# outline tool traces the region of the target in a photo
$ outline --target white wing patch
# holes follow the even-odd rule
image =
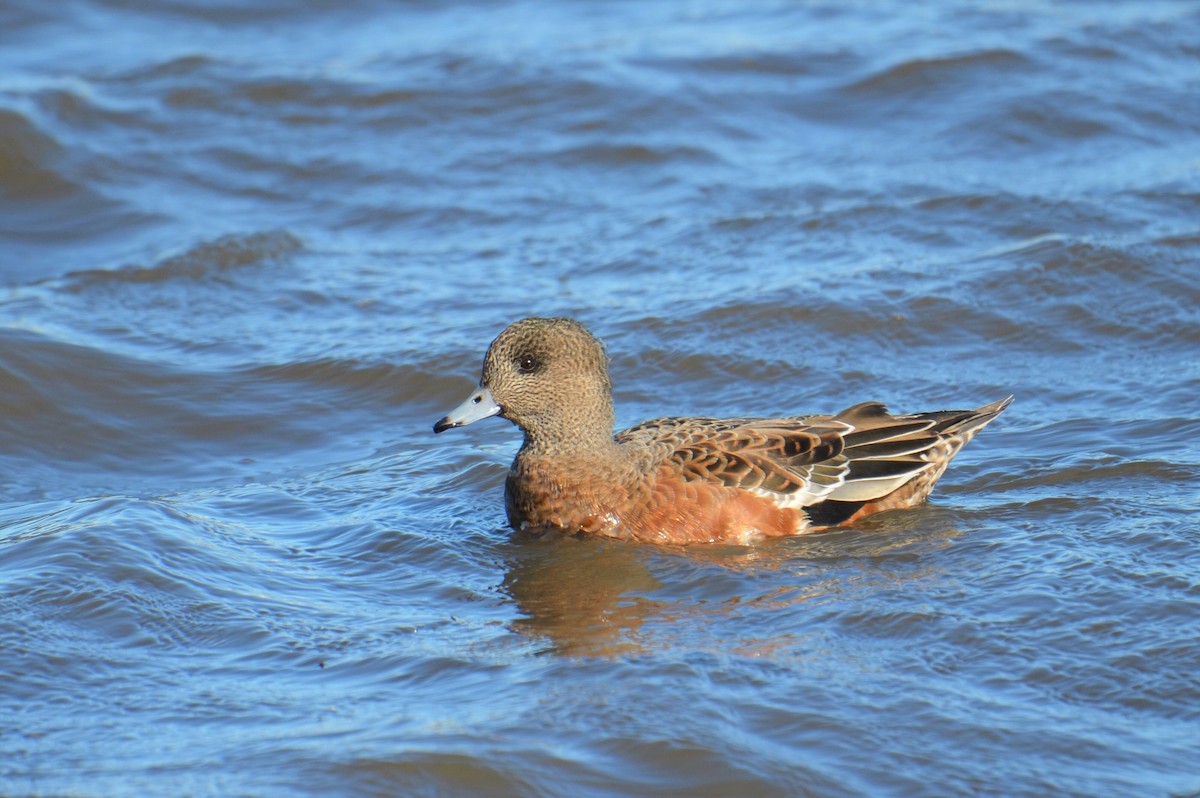
[[[795,469],[794,473],[803,479],[803,487],[789,493],[785,493],[757,488],[747,489],[751,493],[769,499],[781,508],[801,509],[821,502],[832,497],[845,483],[845,479],[849,469],[849,460],[840,455],[823,462]]]

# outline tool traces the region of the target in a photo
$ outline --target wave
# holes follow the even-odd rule
[[[1035,67],[1031,60],[1019,52],[1007,49],[994,49],[950,56],[909,59],[877,70],[871,74],[847,83],[841,88],[842,92],[893,101],[900,97],[929,90],[970,89],[983,81],[992,82],[1001,74],[1028,73]]]
[[[77,485],[141,491],[158,484],[160,478],[179,484],[236,479],[294,461],[305,450],[320,463],[370,451],[396,439],[413,438],[417,426],[423,434],[438,416],[462,400],[475,370],[459,374],[443,368],[436,353],[401,364],[329,357],[271,365],[257,364],[206,369],[158,352],[155,357],[139,356],[20,329],[0,328],[0,490],[12,497],[54,496]]]
[[[284,261],[305,250],[303,242],[290,232],[280,230],[241,234],[231,234],[197,244],[179,254],[170,256],[150,266],[128,266],[116,269],[94,269],[72,272],[66,278],[64,290],[77,293],[86,291],[95,286],[116,283],[155,283],[181,279],[200,280],[219,277],[225,272],[256,267],[269,263]]]
[[[89,151],[63,142],[55,133],[16,111],[0,108],[0,238],[5,242],[4,257],[0,259],[0,279],[10,282],[30,282],[67,270],[72,259],[94,251],[102,241],[106,247],[120,246],[119,237],[135,235],[162,218],[153,211],[140,209],[110,195],[101,182],[93,179]],[[42,96],[43,101],[52,102],[55,98]]]

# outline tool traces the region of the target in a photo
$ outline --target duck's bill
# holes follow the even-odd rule
[[[436,433],[440,433],[448,429],[467,425],[480,420],[499,414],[501,410],[486,387],[481,387],[458,407],[435,424],[432,430]]]

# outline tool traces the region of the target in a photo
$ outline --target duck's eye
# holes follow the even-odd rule
[[[523,355],[518,362],[518,368],[521,373],[526,374],[531,374],[539,368],[540,364],[539,360],[533,355]]]

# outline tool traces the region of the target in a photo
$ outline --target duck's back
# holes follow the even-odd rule
[[[836,414],[769,419],[661,418],[643,423],[615,435],[615,441],[637,461],[651,486],[643,506],[623,515],[623,536],[663,542],[742,540],[752,537],[788,535],[849,523],[875,512],[911,506],[924,500],[957,451],[1010,403],[1009,398],[972,411],[945,411],[893,416],[878,402],[861,403]]]

